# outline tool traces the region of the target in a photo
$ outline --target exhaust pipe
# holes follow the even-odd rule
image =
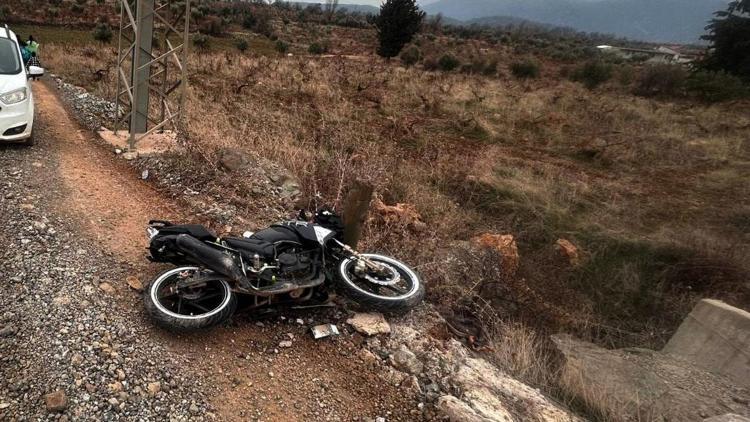
[[[245,279],[244,275],[239,267],[234,261],[232,257],[220,251],[209,246],[195,238],[186,234],[181,234],[177,236],[175,243],[178,249],[187,255],[190,259],[196,263],[204,266],[241,284]]]

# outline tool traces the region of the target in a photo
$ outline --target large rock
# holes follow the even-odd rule
[[[555,247],[561,255],[561,256],[565,258],[572,267],[576,267],[580,265],[581,261],[580,252],[578,248],[570,241],[566,239],[561,238],[556,241]]]
[[[383,315],[379,313],[356,313],[345,322],[353,327],[356,331],[369,336],[380,334],[387,334],[391,332],[391,327],[385,319]]]
[[[698,368],[689,362],[663,353],[644,349],[634,349],[608,350],[565,334],[552,336],[552,340],[562,355],[561,384],[571,393],[603,414],[626,420],[702,421],[707,417],[734,412],[743,415],[750,415],[750,409],[746,404],[750,399],[750,392],[736,386],[726,378]]]
[[[230,148],[225,148],[217,152],[218,163],[220,167],[229,172],[234,172],[242,170],[249,166],[253,161],[249,155],[241,150]]]

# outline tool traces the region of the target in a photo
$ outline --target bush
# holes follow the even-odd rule
[[[105,0],[95,0],[98,5],[101,5],[105,3]]]
[[[571,77],[572,80],[582,83],[589,89],[593,89],[612,78],[613,69],[612,65],[596,60],[589,61],[578,67],[572,72]]]
[[[535,62],[531,60],[524,60],[524,61],[512,63],[510,69],[512,74],[516,77],[522,79],[537,78],[540,72],[539,65]]]
[[[699,70],[691,74],[688,78],[686,84],[687,91],[692,95],[706,102],[716,102],[727,101],[750,96],[750,89],[744,85],[741,79],[735,76],[722,71],[715,72]]]
[[[255,16],[249,13],[244,16],[242,23],[243,28],[250,30],[254,28],[257,22],[257,20]]]
[[[461,62],[457,58],[450,54],[445,54],[439,59],[438,64],[439,69],[443,71],[451,71],[455,69],[460,66]]]
[[[482,70],[482,74],[485,76],[494,76],[497,74],[498,60],[496,59],[492,59],[484,65],[484,67]]]
[[[87,4],[88,0],[75,0],[75,1],[77,4],[82,6]]]
[[[54,6],[58,6],[61,5],[62,1],[63,0],[48,0],[49,4]]]
[[[200,33],[196,33],[193,37],[192,42],[194,46],[201,50],[205,50],[209,48],[210,46],[210,38],[206,35],[199,32]]]
[[[79,14],[83,12],[84,11],[84,7],[77,3],[73,3],[75,4],[72,4],[70,9],[72,13]]]
[[[113,35],[111,30],[106,23],[98,23],[92,33],[94,39],[103,43],[109,43],[111,40]]]
[[[59,8],[55,7],[49,7],[47,10],[47,15],[51,17],[57,17],[59,14]]]
[[[626,64],[618,67],[616,72],[619,83],[626,86],[631,84],[635,78],[635,72],[632,66]]]
[[[660,96],[664,97],[675,96],[683,92],[687,77],[687,73],[683,67],[679,65],[665,64],[659,64],[646,67],[639,76],[635,89],[635,94],[648,97],[655,96]]]
[[[278,52],[283,54],[287,52],[289,48],[288,44],[281,40],[277,40],[275,44],[275,48]]]
[[[0,20],[8,19],[6,18],[10,15],[10,10],[9,6],[5,5],[1,5],[3,6],[0,6]]]
[[[313,43],[309,45],[308,50],[309,53],[314,54],[323,54],[327,52],[328,50],[328,46],[324,43],[313,42]]]
[[[238,39],[235,45],[237,49],[241,52],[245,52],[249,47],[248,41],[243,38],[239,38],[241,39]]]
[[[412,46],[402,51],[400,56],[402,63],[407,66],[412,66],[419,62],[421,58],[421,51],[416,46]]]

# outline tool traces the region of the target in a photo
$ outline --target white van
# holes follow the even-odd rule
[[[0,142],[24,142],[29,145],[33,143],[34,104],[30,78],[43,76],[45,70],[36,66],[31,66],[27,69],[22,58],[19,42],[15,34],[6,25],[0,28]]]

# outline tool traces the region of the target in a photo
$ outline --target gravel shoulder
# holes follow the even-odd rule
[[[140,294],[130,288],[125,279],[133,276],[145,281],[161,268],[146,265],[144,227],[148,218],[177,218],[189,214],[138,177],[134,169],[101,146],[66,110],[51,86],[37,81],[34,86],[38,110],[35,147],[0,145],[0,219],[0,276],[5,290],[0,297],[0,420],[322,420],[419,420],[415,390],[382,376],[383,364],[369,365],[359,358],[364,337],[344,329],[341,337],[316,342],[309,337],[308,325],[318,322],[341,322],[347,317],[341,310],[301,311],[280,310],[262,320],[242,314],[229,326],[194,336],[174,337],[152,327],[143,313]]]

